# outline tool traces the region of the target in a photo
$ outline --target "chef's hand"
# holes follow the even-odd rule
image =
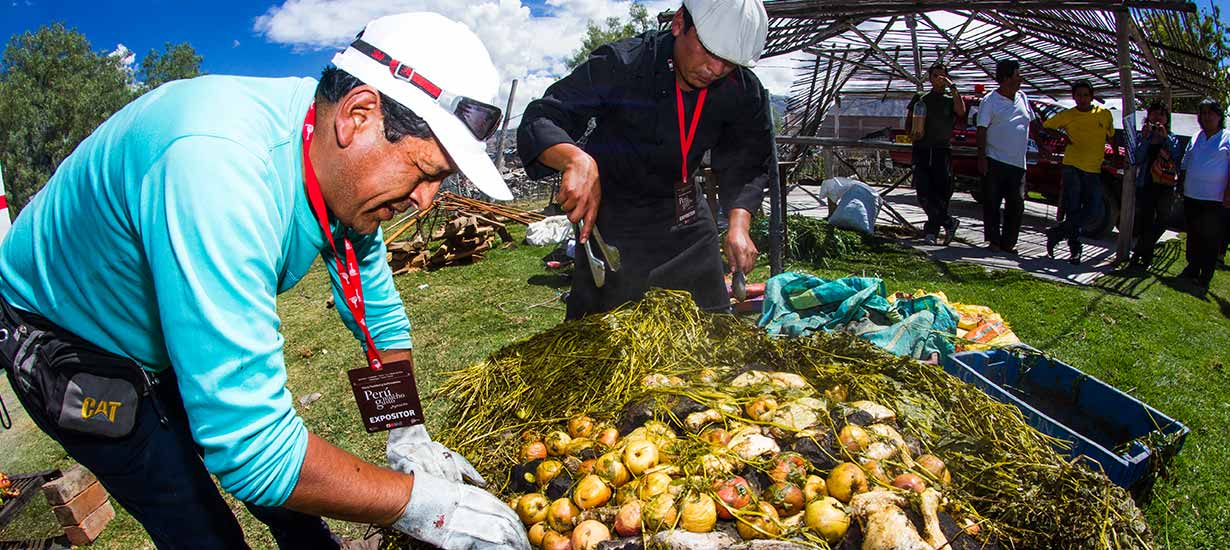
[[[423,472],[456,483],[468,482],[483,488],[487,483],[468,460],[461,455],[431,440],[423,424],[394,429],[389,432],[386,451],[389,468],[404,472]]]
[[[988,172],[989,168],[988,164],[987,157],[983,156],[979,156],[977,160],[977,165],[978,171],[980,176],[986,176]]]
[[[450,481],[418,469],[410,470],[414,478],[411,495],[401,516],[391,527],[416,539],[447,550],[499,548],[509,548],[517,550],[530,550],[530,545],[522,523],[510,507],[486,491],[467,485]]]
[[[584,221],[583,227],[578,239],[581,244],[586,242],[595,223],[601,198],[601,188],[597,163],[592,157],[580,149],[577,149],[569,155],[562,171],[562,183],[554,200],[567,212],[569,220],[574,224],[582,220]]]
[[[750,229],[751,215],[749,211],[739,208],[730,209],[728,228],[724,244],[727,260],[731,267],[732,272],[750,273],[754,267],[758,251],[750,236]]]

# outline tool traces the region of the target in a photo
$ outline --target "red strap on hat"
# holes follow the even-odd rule
[[[428,79],[415,71],[412,67],[406,65],[379,49],[360,39],[352,42],[351,47],[380,63],[387,66],[394,77],[412,83],[434,99],[438,99],[442,94],[442,88],[438,86]]]

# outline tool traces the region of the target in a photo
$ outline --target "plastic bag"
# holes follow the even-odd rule
[[[918,142],[925,136],[925,128],[927,113],[926,103],[921,98],[914,103],[911,115],[911,130],[910,134],[913,141]]]
[[[879,195],[869,185],[855,180],[853,185],[842,194],[837,206],[829,218],[829,222],[834,226],[867,234],[873,234],[875,223],[881,203]]]
[[[836,178],[830,178],[823,181],[820,188],[819,196],[835,204],[840,201],[842,195],[851,188],[863,182],[850,178],[838,177]]]
[[[525,239],[528,244],[538,246],[556,245],[573,236],[573,226],[565,215],[549,217],[537,222],[532,223],[528,226]]]

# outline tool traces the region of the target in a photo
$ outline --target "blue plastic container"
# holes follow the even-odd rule
[[[1135,490],[1141,482],[1150,483],[1151,460],[1162,460],[1142,441],[1156,431],[1161,436],[1154,441],[1166,441],[1163,453],[1172,455],[1178,453],[1189,430],[1186,426],[1107,384],[1064,363],[1033,353],[996,350],[988,352],[964,352],[951,355],[944,365],[946,371],[964,381],[978,387],[994,399],[1018,407],[1030,425],[1046,434],[1069,443],[1069,449],[1057,448],[1074,458],[1083,457],[1096,463],[1115,484]]]

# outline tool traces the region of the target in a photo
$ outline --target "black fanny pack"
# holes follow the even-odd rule
[[[9,373],[15,388],[32,415],[39,414],[47,424],[75,433],[113,439],[126,437],[132,432],[145,397],[150,395],[152,380],[138,364],[130,359],[107,352],[36,315],[16,311],[4,299],[0,299],[0,362]]]

